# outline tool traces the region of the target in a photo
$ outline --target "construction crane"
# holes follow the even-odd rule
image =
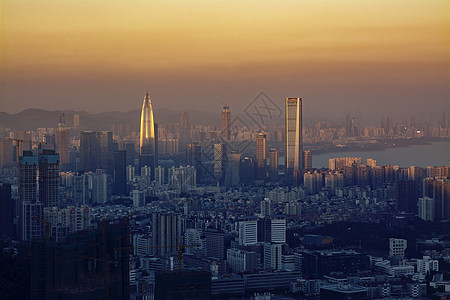
[[[46,224],[46,241],[49,241],[49,237],[51,232],[52,224],[49,222],[36,216],[34,216],[34,218],[41,222]]]
[[[40,159],[42,144],[48,144],[45,142],[35,142],[30,140],[26,140],[11,138],[7,138],[6,140],[14,141],[18,144],[16,144],[17,147],[16,152],[17,170],[17,174],[19,179],[20,165],[19,161],[20,153],[20,145],[21,143],[25,143],[38,144],[38,157],[39,161]]]

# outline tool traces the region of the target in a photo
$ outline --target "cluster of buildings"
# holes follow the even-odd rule
[[[439,273],[439,259],[448,259],[448,254],[406,258],[407,240],[390,238],[388,255],[375,257],[352,249],[332,249],[333,238],[328,236],[288,235],[289,231],[342,221],[379,222],[389,214],[431,221],[450,221],[450,166],[401,168],[394,165],[377,166],[376,161],[369,158],[364,165],[359,157],[331,158],[327,169],[313,169],[311,151],[304,150],[304,135],[314,137],[318,132],[302,128],[302,98],[285,98],[285,127],[282,135],[275,132],[248,132],[232,123],[230,108],[224,105],[221,117],[221,129],[206,134],[200,127],[190,125],[188,114],[182,112],[178,128],[159,127],[155,120],[148,92],[143,101],[139,139],[139,151],[135,151],[135,140],[120,139],[117,135],[132,129],[118,126],[112,131],[80,131],[79,117],[74,118],[74,127],[69,129],[62,114],[57,129],[39,131],[42,141],[32,142],[32,132],[23,131],[15,138],[1,141],[0,234],[1,239],[15,239],[31,244],[38,257],[32,260],[44,283],[34,282],[36,295],[61,297],[76,290],[80,298],[111,294],[128,295],[133,299],[162,299],[167,296],[208,298],[226,295],[240,297],[249,293],[284,291],[294,295],[321,296],[326,299],[350,296],[354,299],[373,299],[387,297],[419,297],[427,294],[426,275]],[[362,135],[360,125],[348,115],[344,129],[345,137],[350,139]],[[385,118],[381,135],[392,136],[398,134],[399,126],[393,127]],[[17,171],[2,167],[12,163],[3,158],[16,155]],[[185,149],[185,157],[178,160],[169,156],[179,152],[179,144]],[[449,285],[439,275],[434,282],[437,289]],[[69,271],[51,266],[73,265],[76,271]],[[327,132],[326,128],[321,128],[318,137]],[[74,134],[79,135],[79,140],[69,138]]]

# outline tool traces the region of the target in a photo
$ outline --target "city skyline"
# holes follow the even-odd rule
[[[0,295],[6,299],[212,299],[382,299],[393,298],[430,299],[450,297],[450,110],[449,0],[398,0],[346,0],[227,1],[137,0],[46,0],[24,1],[4,0],[0,2],[0,246]]]
[[[238,112],[263,89],[274,99],[282,99],[287,95],[299,95],[308,100],[310,116],[329,117],[336,113],[343,114],[351,107],[353,113],[360,111],[366,117],[389,110],[393,114],[415,114],[427,109],[432,117],[448,107],[448,19],[446,13],[450,4],[446,1],[386,1],[368,2],[364,5],[354,1],[339,4],[326,0],[318,2],[288,1],[282,4],[249,1],[227,5],[221,2],[203,3],[197,2],[183,3],[176,1],[165,3],[91,1],[89,5],[74,1],[59,3],[48,1],[24,2],[2,1],[1,111],[16,112],[32,107],[46,109],[75,109],[101,113],[107,100],[110,110],[125,111],[136,106],[142,90],[149,90],[160,107],[185,110],[189,108],[200,109],[210,112],[226,102]]]

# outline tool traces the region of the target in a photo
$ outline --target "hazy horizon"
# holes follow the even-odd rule
[[[31,108],[50,110],[82,110],[94,113],[140,109],[145,92],[149,91],[154,108],[219,112],[223,104],[229,104],[234,112],[240,112],[262,90],[283,108],[283,98],[288,97],[302,97],[304,102],[304,113],[313,118],[341,118],[346,112],[361,114],[362,118],[374,120],[385,114],[402,117],[427,114],[434,118],[449,110],[449,17],[450,2],[412,0],[365,2],[351,0],[341,4],[331,1],[287,1],[280,3],[265,1],[226,2],[178,1],[150,2],[141,0],[127,1],[21,1],[4,0],[1,5],[1,70],[0,111],[15,113]]]

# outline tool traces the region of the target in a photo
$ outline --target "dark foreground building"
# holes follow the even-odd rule
[[[201,270],[180,270],[181,271],[155,273],[155,300],[172,300],[184,299],[207,300],[211,299],[211,273]]]
[[[338,272],[346,274],[355,273],[368,270],[369,268],[369,258],[365,255],[356,252],[352,250],[341,250],[339,251],[327,250],[321,251],[311,251],[302,253],[302,270],[304,275],[313,278],[321,278],[325,275],[330,275],[331,273]]]
[[[97,230],[78,232],[68,237],[65,242],[56,242],[34,241],[32,245],[31,256],[31,289],[32,299],[129,299],[129,265],[128,230],[126,224],[108,224]]]

